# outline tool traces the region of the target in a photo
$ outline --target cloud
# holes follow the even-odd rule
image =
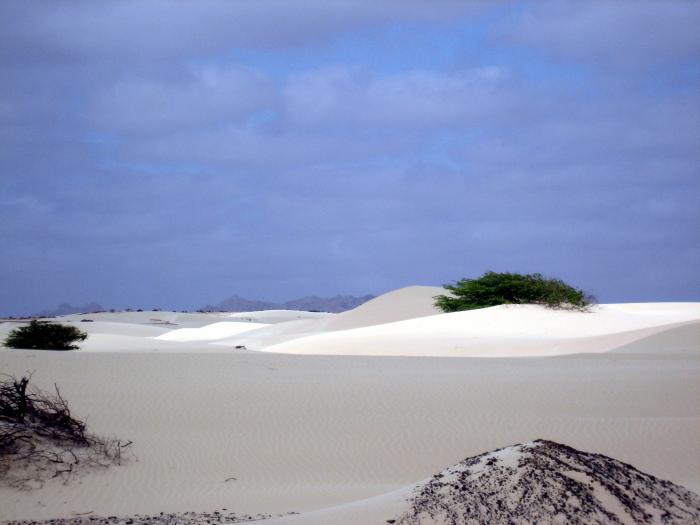
[[[143,133],[172,132],[195,126],[209,127],[228,122],[244,119],[259,110],[274,106],[274,91],[270,81],[263,73],[248,68],[208,66],[189,71],[183,79],[168,80],[164,79],[153,80],[137,78],[120,81],[98,92],[92,103],[91,116],[99,127],[110,132],[118,132],[135,135]]]
[[[389,0],[369,3],[344,0],[329,2],[321,0],[280,2],[273,0],[259,0],[255,2],[231,2],[224,0],[202,0],[194,3],[159,0],[145,3],[137,0],[106,0],[98,3],[65,1],[29,3],[19,0],[3,2],[4,23],[0,23],[0,46],[6,59],[18,59],[16,46],[20,43],[22,59],[43,62],[82,60],[98,57],[102,59],[136,61],[182,57],[195,57],[225,52],[241,47],[274,49],[322,41],[342,33],[376,27],[391,21],[430,23],[444,22],[479,6],[451,0],[443,0],[427,3],[417,0],[402,1],[400,10]]]
[[[342,67],[338,67],[292,75],[284,89],[286,114],[292,123],[299,126],[345,124],[355,124],[423,127],[456,124],[469,125],[470,121],[485,117],[492,117],[508,111],[510,102],[505,94],[499,91],[501,79],[508,74],[497,67],[491,66],[453,73],[440,73],[416,70],[387,75],[378,75]]]
[[[536,2],[527,6],[521,16],[514,17],[502,29],[501,37],[505,40],[537,47],[563,61],[577,60],[595,67],[620,69],[626,71],[648,72],[652,69],[673,64],[691,65],[700,57],[700,39],[697,29],[700,25],[700,7],[697,2],[682,0],[674,2],[661,2],[650,0],[631,2],[597,0],[590,2]]]
[[[105,305],[192,307],[235,293],[280,300],[309,293],[376,293],[412,283],[437,284],[486,270],[543,271],[592,289],[604,300],[698,299],[700,292],[694,272],[700,262],[700,178],[700,98],[691,62],[697,55],[695,4],[607,3],[511,3],[391,2],[135,2],[2,2],[0,6],[0,235],[4,250],[0,263],[5,313],[32,312],[53,303],[98,301]]]

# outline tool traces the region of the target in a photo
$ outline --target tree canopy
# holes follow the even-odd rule
[[[45,321],[32,320],[28,326],[20,327],[10,332],[4,343],[6,347],[29,349],[68,350],[79,348],[72,343],[83,341],[87,338],[87,334],[83,332],[76,327]]]
[[[553,308],[584,309],[593,302],[593,297],[582,290],[573,287],[558,279],[547,278],[538,273],[531,274],[499,273],[489,271],[480,277],[473,279],[462,279],[453,284],[445,284],[444,287],[450,294],[435,296],[435,306],[446,312],[451,312],[475,309],[505,304],[538,304]]]

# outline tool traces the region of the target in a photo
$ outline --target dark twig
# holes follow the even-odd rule
[[[133,443],[98,437],[87,432],[86,423],[72,415],[67,402],[55,384],[53,394],[29,387],[31,374],[19,379],[9,376],[4,379],[0,378],[0,482],[19,489],[29,489],[41,486],[46,479],[58,478],[66,482],[79,471],[95,467],[104,468],[114,464],[121,464],[123,451]]]

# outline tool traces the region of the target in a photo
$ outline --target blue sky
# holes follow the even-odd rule
[[[280,301],[308,294],[377,294],[411,284],[439,284],[489,271],[543,272],[589,290],[602,301],[700,300],[700,6],[695,2],[320,2],[127,1],[59,2],[4,1],[0,6],[0,315],[30,313],[61,302],[97,301],[108,307],[194,308],[234,294]]]

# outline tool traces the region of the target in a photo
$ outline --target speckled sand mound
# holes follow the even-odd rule
[[[416,525],[439,524],[444,525],[489,524],[629,524],[640,523],[687,524],[700,522],[700,497],[680,486],[641,472],[629,465],[603,455],[583,452],[551,441],[538,440],[521,445],[516,445],[467,459],[441,472],[425,482],[418,484],[409,500],[410,508],[394,520],[386,521],[398,525]]]

